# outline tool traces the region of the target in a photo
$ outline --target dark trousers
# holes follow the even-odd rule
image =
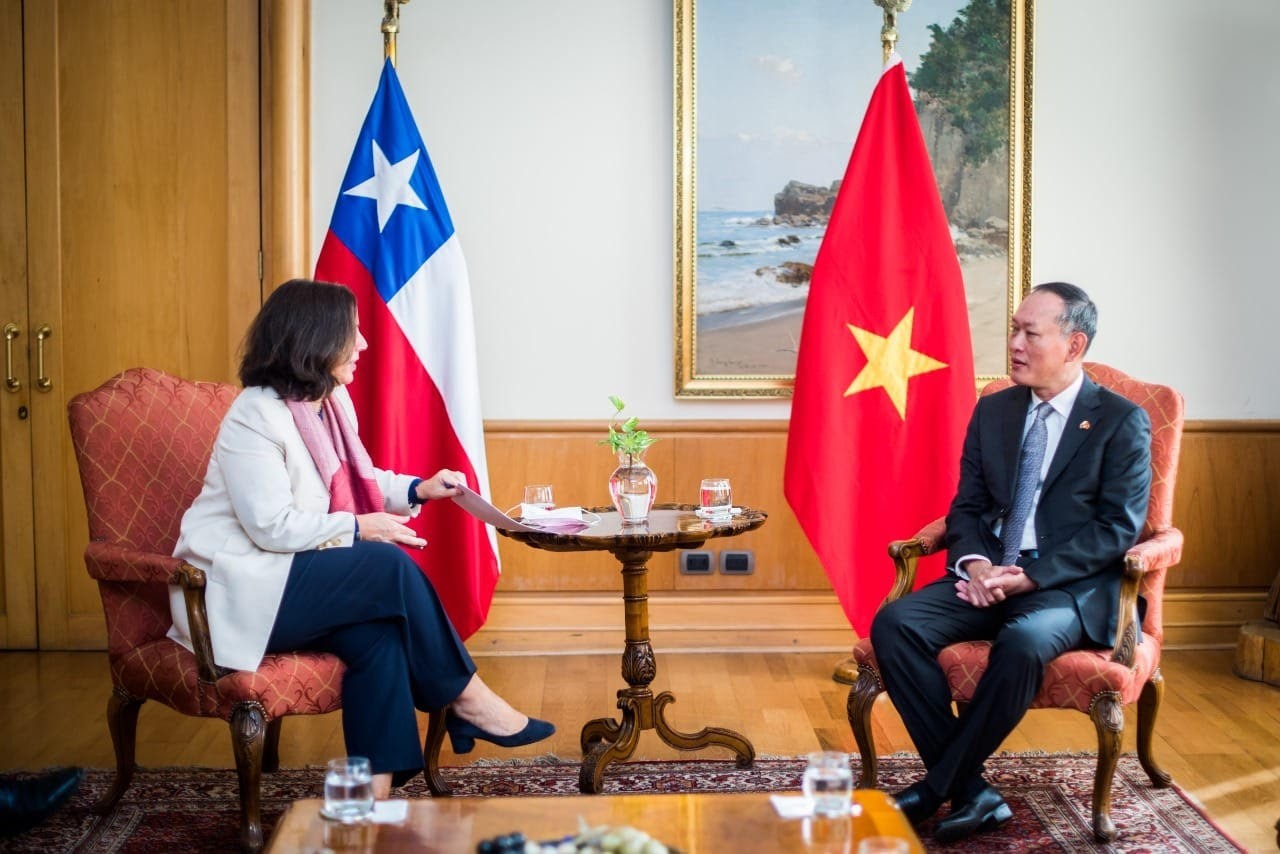
[[[1080,647],[1085,633],[1072,598],[1061,590],[1039,590],[1012,597],[984,609],[957,598],[954,576],[948,576],[882,608],[873,621],[871,637],[883,682],[928,770],[925,781],[941,797],[970,797],[982,773],[984,762],[1019,723],[1041,686],[1047,663],[1063,652]],[[936,659],[941,648],[964,640],[993,640],[988,664],[965,711],[957,717],[952,710],[948,679]]]
[[[424,769],[415,710],[432,711],[444,708],[459,695],[475,673],[475,666],[444,611],[429,581],[400,547],[384,543],[355,542],[352,547],[303,552],[295,555],[267,651],[312,650],[333,653],[347,665],[342,687],[344,737],[348,754],[369,757],[373,773],[391,773],[397,786]]]

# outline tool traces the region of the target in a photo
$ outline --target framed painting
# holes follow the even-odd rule
[[[675,164],[675,393],[677,397],[790,397],[809,277],[868,99],[881,71],[881,9],[871,0],[801,0],[783,5],[767,0],[674,0]],[[1033,0],[918,0],[897,17],[898,43],[962,268],[979,382],[1007,373],[1005,339],[1012,312],[1028,285],[1030,262],[1031,117]]]

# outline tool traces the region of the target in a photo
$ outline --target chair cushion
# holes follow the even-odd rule
[[[1030,708],[1057,708],[1074,709],[1087,713],[1093,698],[1099,693],[1113,691],[1119,694],[1123,703],[1128,704],[1137,700],[1144,685],[1154,671],[1159,660],[1160,649],[1158,641],[1146,636],[1137,647],[1134,668],[1130,668],[1110,660],[1111,650],[1079,650],[1066,653],[1050,662],[1041,688]],[[963,702],[971,700],[979,679],[986,668],[991,644],[986,641],[972,641],[949,645],[938,654],[938,661],[948,678],[953,700]],[[854,657],[858,664],[872,667],[879,682],[880,676],[872,645],[868,639],[860,639],[854,646]]]
[[[113,681],[134,697],[157,700],[185,714],[228,719],[238,702],[255,701],[262,705],[269,720],[292,714],[315,714],[338,710],[341,706],[341,684],[345,667],[335,655],[312,652],[266,655],[256,672],[233,671],[211,685],[198,681],[195,655],[167,637],[111,658]]]

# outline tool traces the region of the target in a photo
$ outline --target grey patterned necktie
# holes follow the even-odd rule
[[[1046,418],[1053,411],[1049,402],[1042,402],[1035,409],[1035,418],[1022,444],[1016,484],[1011,507],[1001,531],[1001,539],[1003,547],[1002,565],[1012,566],[1019,555],[1024,531],[1039,481],[1047,444],[1047,433]]]

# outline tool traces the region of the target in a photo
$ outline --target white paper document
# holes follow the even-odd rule
[[[599,517],[579,507],[544,509],[529,505],[521,505],[521,514],[524,518],[523,522],[511,518],[466,485],[459,485],[460,493],[451,499],[478,520],[502,530],[537,533],[575,533],[585,530],[599,521]]]

